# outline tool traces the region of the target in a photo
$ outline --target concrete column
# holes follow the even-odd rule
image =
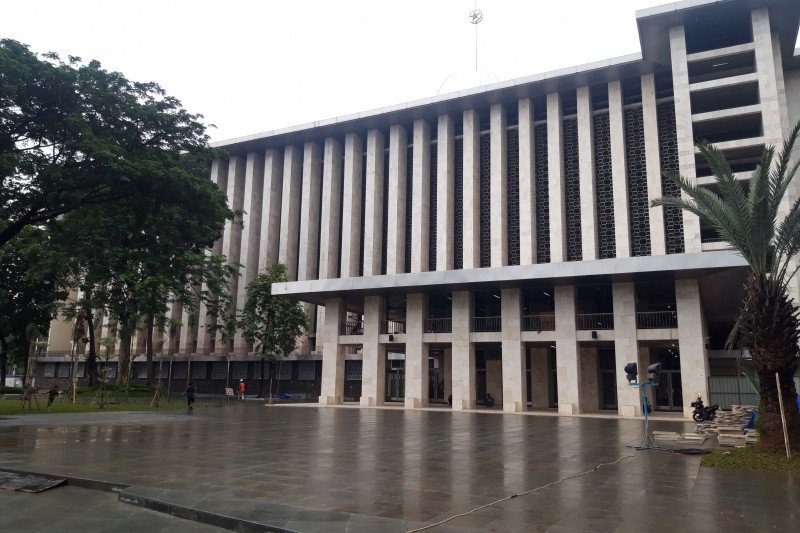
[[[238,156],[233,156],[229,159],[227,186],[227,195],[229,207],[235,212],[245,210],[244,204],[246,177],[246,159]],[[236,264],[241,262],[242,237],[243,229],[242,225],[243,220],[241,215],[226,223],[223,235],[222,252],[227,258],[230,264]],[[239,309],[238,299],[240,278],[243,273],[239,272],[231,277],[231,281],[229,286],[232,297],[232,309]],[[227,353],[230,347],[221,343],[217,352]],[[187,331],[182,328],[181,353],[185,353],[183,340]],[[193,341],[196,333],[196,324],[189,338]],[[195,350],[197,346],[193,346],[191,350]]]
[[[339,344],[339,333],[340,323],[345,320],[346,308],[344,300],[336,298],[325,300],[325,325],[323,343],[323,355],[321,389],[319,403],[323,405],[335,405],[343,403],[344,390],[345,354],[344,346]]]
[[[302,177],[302,152],[294,146],[286,146],[284,154],[283,183],[282,197],[280,243],[279,248],[279,262],[286,265],[289,281],[297,280],[298,254],[299,241]]]
[[[493,104],[490,109],[490,209],[491,267],[500,267],[508,265],[507,211],[507,122],[505,110],[501,104]]]
[[[685,31],[683,26],[676,26],[669,29],[674,102],[676,116],[677,144],[680,175],[692,182],[696,182],[696,175],[692,120]],[[700,236],[700,223],[698,217],[686,210],[682,210],[685,247],[685,253],[693,253],[702,251]]]
[[[258,153],[252,152],[247,155],[245,174],[244,199],[244,212],[242,216],[243,232],[241,242],[240,262],[243,266],[237,292],[237,312],[241,312],[244,308],[247,287],[258,275],[259,254],[264,177],[264,157]],[[198,333],[198,353],[206,353],[208,340],[205,331],[202,327],[207,315],[206,305],[201,305],[199,320],[201,328]],[[246,353],[247,345],[242,336],[241,330],[237,330],[234,342],[234,352],[241,354]]]
[[[548,365],[548,349],[545,347],[533,347],[531,350],[531,375],[532,397],[532,407],[538,409],[544,409],[548,408],[550,404],[549,391],[550,377]]]
[[[364,241],[364,265],[363,272],[364,276],[372,276],[381,275],[382,259],[382,242],[383,236],[382,231],[384,184],[384,136],[379,130],[370,130],[367,135],[366,183],[365,196],[368,200],[365,214]]]
[[[560,414],[577,414],[581,412],[580,396],[581,370],[579,365],[576,320],[576,292],[574,286],[555,286],[556,355],[558,399],[558,409]]]
[[[618,413],[625,417],[634,417],[642,415],[642,409],[639,397],[640,392],[637,388],[629,386],[624,371],[624,366],[631,362],[638,362],[638,347],[636,325],[635,287],[633,282],[612,283],[614,322],[614,338]],[[644,373],[646,380],[646,366],[639,365],[640,376]]]
[[[385,317],[385,310],[384,299],[379,296],[365,296],[364,301],[364,332],[362,350],[363,357],[362,378],[362,390],[360,402],[362,406],[375,406],[384,404],[386,393],[386,362],[387,358],[386,345],[379,343],[380,326]]]
[[[501,289],[502,373],[502,403],[505,412],[523,412],[527,410],[527,387],[525,357],[525,349],[521,339],[521,290],[517,288]]]
[[[532,101],[527,98],[518,100],[519,167],[519,198],[520,206],[519,210],[520,224],[520,265],[536,264],[536,190],[534,176],[535,163],[534,140],[534,120],[533,116],[534,108]]]
[[[437,140],[437,205],[432,207],[437,210],[437,255],[436,264],[439,271],[454,270],[454,195],[455,146],[454,121],[447,115],[442,115],[438,117]]]
[[[258,267],[260,271],[278,262],[279,252],[281,214],[282,202],[281,197],[283,185],[283,154],[273,149],[268,149],[265,154],[264,163],[264,181],[262,199],[262,209]]]
[[[361,137],[354,134],[348,134],[345,138],[344,165],[344,188],[342,212],[342,238],[341,277],[359,277],[360,255],[361,227],[362,174],[363,148]]]
[[[412,211],[411,238],[411,273],[429,271],[430,210],[430,148],[431,144],[430,127],[424,120],[416,120],[414,124],[413,137],[413,150]]]
[[[429,379],[428,364],[428,348],[423,341],[424,321],[427,304],[426,294],[418,293],[407,295],[406,328],[405,381],[405,408],[413,408],[426,407],[428,403]]]
[[[581,223],[582,259],[585,261],[598,259],[598,248],[596,222],[596,202],[594,156],[594,134],[593,130],[591,93],[588,86],[584,86],[577,89],[577,114],[579,165]]]
[[[443,366],[444,394],[445,399],[452,396],[452,375],[453,371],[452,358],[452,348],[445,348],[443,356]]]
[[[596,345],[584,345],[579,347],[579,359],[581,380],[580,389],[581,406],[583,411],[595,411],[600,410],[599,379],[599,363],[598,350]]]
[[[626,169],[624,116],[623,97],[621,83],[617,80],[608,83],[609,107],[609,117],[613,195],[616,253],[616,258],[630,257],[630,239],[628,203],[628,191]]]
[[[217,317],[209,315],[208,305],[204,302],[200,302],[198,321],[199,319],[196,349],[197,353],[206,354],[212,351],[214,335],[210,327],[216,324]],[[228,163],[218,159],[211,162],[211,181],[216,184],[219,189],[227,192],[228,174]],[[215,243],[210,253],[219,255],[223,253],[223,239],[219,238]],[[252,257],[250,243],[249,236],[247,242],[248,250],[246,253],[249,261]],[[248,156],[248,162],[246,173],[250,172],[250,159]],[[259,252],[257,247],[255,253],[257,266]],[[257,208],[260,220],[261,205]],[[202,291],[207,291],[205,284],[201,288]],[[239,301],[244,302],[244,297],[238,297]],[[260,227],[254,231],[260,233]],[[244,275],[248,275],[247,268]],[[255,171],[254,172],[254,178],[257,178]],[[248,278],[248,283],[253,278]],[[249,225],[253,225],[251,220]],[[209,253],[208,249],[205,253]]]
[[[405,269],[406,206],[407,178],[407,134],[405,128],[396,124],[390,128],[389,173],[388,212],[387,253],[387,275],[403,273]]]
[[[480,119],[475,110],[468,110],[463,112],[463,254],[463,269],[480,268],[480,173],[480,141],[479,137]]]
[[[306,142],[304,148],[303,177],[301,193],[300,228],[298,266],[297,280],[312,280],[318,278],[318,269],[320,234],[320,194],[322,183],[321,167],[322,151],[320,146],[313,142]]]
[[[684,405],[684,417],[690,419],[693,408],[688,404],[700,394],[707,404],[710,404],[708,393],[708,383],[709,367],[705,344],[704,319],[698,279],[680,279],[675,281],[676,299],[678,318],[678,332],[681,376]]]
[[[458,411],[475,409],[476,392],[475,373],[475,349],[474,344],[470,342],[470,333],[474,302],[474,295],[466,290],[452,293],[452,409]]]
[[[647,179],[648,204],[654,199],[663,196],[662,185],[657,114],[655,83],[653,74],[646,74],[641,77],[643,122]],[[651,255],[662,255],[666,254],[666,248],[663,207],[659,206],[650,208],[649,218],[651,247]]]
[[[342,184],[342,148],[339,142],[329,137],[325,140],[324,155],[324,168],[321,215],[321,229],[319,275],[319,279],[329,279],[338,277],[340,231],[342,211],[341,206]]]
[[[183,307],[181,320],[182,324],[179,333],[179,342],[178,353],[182,355],[188,355],[196,352],[196,341],[198,329],[198,317],[199,311]],[[228,352],[228,346],[222,346],[222,342],[217,342],[217,351],[224,353]]]
[[[756,73],[758,73],[759,97],[762,113],[763,132],[766,144],[781,146],[783,141],[784,131],[789,126],[783,122],[788,122],[786,107],[781,105],[781,93],[785,96],[785,88],[782,83],[778,84],[777,74],[776,55],[773,46],[769,9],[765,7],[751,11],[751,19],[755,52]],[[780,48],[776,53],[780,62]]]
[[[548,163],[548,182],[550,233],[550,249],[551,263],[567,261],[566,211],[564,199],[565,188],[564,181],[563,159],[562,112],[560,95],[556,93],[548,93],[547,98]]]
[[[58,313],[57,317],[50,322],[47,351],[47,356],[56,356],[67,355],[71,353],[72,345],[72,332],[74,327],[75,321],[66,319],[62,313]],[[68,294],[68,300],[75,301],[78,297],[78,291],[72,290]]]

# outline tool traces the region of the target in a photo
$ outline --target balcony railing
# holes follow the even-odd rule
[[[725,242],[724,238],[718,235],[714,234],[710,234],[706,235],[701,235],[701,243],[712,243]]]
[[[364,327],[364,321],[348,321],[340,324],[340,335],[363,335]]]
[[[473,327],[472,331],[477,332],[497,332],[501,331],[501,316],[493,316],[489,317],[473,317]]]
[[[677,311],[657,311],[655,312],[637,312],[636,317],[637,329],[677,328]]]
[[[406,334],[406,326],[405,322],[393,320],[384,320],[381,324],[381,334]]]
[[[424,325],[425,329],[425,333],[452,333],[452,318],[427,318]]]
[[[614,328],[614,322],[613,313],[593,313],[591,314],[577,314],[576,318],[577,330],[610,330]]]
[[[522,315],[522,331],[555,331],[555,318],[554,314],[537,314],[535,315]]]

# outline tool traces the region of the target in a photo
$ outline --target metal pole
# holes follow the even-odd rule
[[[784,406],[782,395],[780,378],[778,371],[775,374],[776,379],[779,402],[782,424],[783,433],[785,445],[787,460],[791,460],[791,452],[789,442],[787,429],[785,417]]]

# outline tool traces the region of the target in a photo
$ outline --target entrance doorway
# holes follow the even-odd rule
[[[600,404],[602,409],[616,410],[618,408],[617,399],[617,389],[615,365],[615,350],[612,348],[601,348],[598,350],[600,381]]]
[[[651,362],[660,362],[662,366],[659,378],[659,384],[655,392],[655,405],[657,410],[672,411],[679,411],[683,410],[682,378],[681,380],[679,349],[676,344],[671,343],[668,345],[651,348]]]
[[[405,363],[404,359],[394,359],[390,358],[387,362],[387,375],[386,382],[387,392],[386,397],[387,401],[404,401],[405,371]]]

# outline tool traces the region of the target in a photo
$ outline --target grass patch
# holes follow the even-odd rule
[[[52,413],[79,413],[109,411],[155,411],[186,410],[185,400],[180,398],[174,398],[167,406],[162,399],[158,408],[150,408],[149,398],[147,401],[110,403],[101,409],[98,405],[91,405],[91,399],[81,399],[75,404],[69,403],[69,399],[56,399],[50,408],[46,408],[47,399],[46,395],[38,395],[38,409],[36,402],[32,402],[32,409],[22,409],[22,402],[18,399],[0,399],[0,415],[14,415]],[[218,402],[196,403],[196,408],[209,407],[220,404]]]
[[[800,474],[800,455],[793,454],[791,461],[787,461],[784,450],[779,452],[765,449],[754,446],[750,446],[743,448],[737,448],[712,450],[710,454],[703,457],[702,466],[727,469],[770,471],[780,471]]]

